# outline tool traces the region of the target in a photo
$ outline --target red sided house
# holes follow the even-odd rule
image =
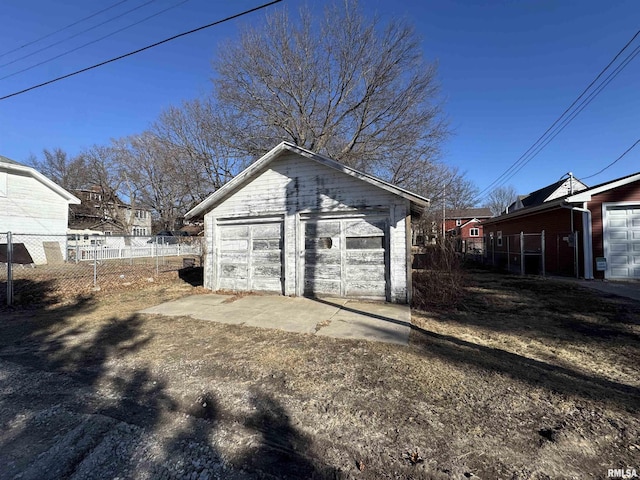
[[[518,260],[512,253],[524,252],[522,266],[529,260],[540,260],[546,273],[579,276],[588,279],[640,279],[640,172],[595,186],[588,187],[574,178],[562,180],[519,199],[504,214],[484,222],[484,230],[488,247],[485,256],[490,261],[494,258],[494,263]],[[526,273],[539,273],[527,268]],[[508,239],[517,240],[509,245]]]
[[[483,238],[483,221],[492,217],[491,212],[489,208],[470,208],[466,209],[459,209],[446,212],[445,225],[445,231],[448,237],[452,237],[456,239],[456,244],[457,250],[465,252],[470,248],[482,248]]]

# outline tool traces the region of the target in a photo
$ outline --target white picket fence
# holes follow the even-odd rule
[[[91,261],[96,260],[100,261],[107,260],[158,257],[193,255],[201,255],[201,242],[192,242],[194,243],[162,244],[150,244],[143,246],[126,246],[114,248],[105,246],[79,246],[70,250],[77,261]]]

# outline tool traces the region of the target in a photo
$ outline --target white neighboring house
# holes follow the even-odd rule
[[[50,261],[60,261],[66,254],[66,236],[68,221],[69,204],[81,204],[79,199],[33,168],[4,157],[0,155],[0,235],[12,231],[14,243],[23,243],[35,264],[44,264]],[[56,254],[58,245],[60,250],[60,255]],[[3,244],[7,237],[2,236]]]

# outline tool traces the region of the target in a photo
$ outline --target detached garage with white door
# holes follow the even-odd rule
[[[411,292],[411,263],[410,259],[411,217],[420,215],[429,202],[426,198],[345,166],[333,160],[284,141],[186,214],[186,219],[204,216],[206,241],[205,272],[204,277],[205,287],[213,290],[262,291],[291,295],[357,297],[384,300],[399,303],[409,303]]]

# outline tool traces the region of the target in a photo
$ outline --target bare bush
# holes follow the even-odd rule
[[[457,306],[463,297],[465,281],[465,274],[461,258],[455,251],[451,242],[445,242],[440,245],[430,245],[422,248],[420,252],[414,255],[414,266],[419,267],[413,271],[413,292],[412,307],[421,310],[427,310],[435,308],[448,308]]]

